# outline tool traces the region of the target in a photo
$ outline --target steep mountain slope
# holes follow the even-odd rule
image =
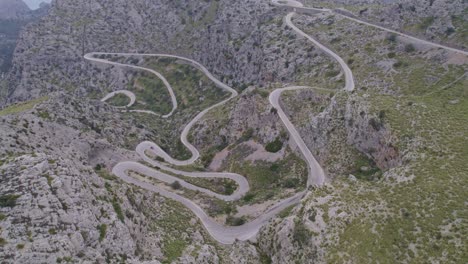
[[[414,1],[399,0],[391,1],[361,0],[337,0],[329,1],[307,0],[303,3],[313,6],[320,6],[339,9],[345,14],[353,16],[396,30],[409,33],[416,36],[432,41],[446,44],[463,49],[468,49],[466,42],[468,35],[468,3],[462,0],[448,1],[444,0]]]
[[[295,63],[293,59],[288,70],[281,64],[272,63],[278,59],[285,61],[285,52],[296,54],[290,58],[298,58],[305,48],[300,45],[288,51],[277,50],[267,44],[274,36],[271,32],[272,20],[276,13],[268,2],[246,1],[239,4],[228,1],[144,1],[109,1],[102,0],[91,3],[82,3],[74,1],[62,1],[54,3],[49,16],[40,22],[35,28],[23,33],[14,58],[15,65],[8,79],[7,88],[10,102],[37,97],[42,93],[65,88],[71,91],[78,89],[83,93],[100,90],[111,85],[107,76],[94,75],[95,67],[84,61],[83,54],[93,51],[122,52],[142,51],[149,53],[165,52],[181,54],[198,60],[224,79],[229,84],[239,87],[252,83],[261,84],[265,82],[291,78]],[[127,84],[117,84],[116,89]],[[104,85],[96,85],[99,80]],[[106,70],[104,74],[111,74]]]
[[[26,28],[16,49],[13,68],[0,87],[4,93],[2,104],[11,104],[0,111],[0,256],[6,263],[76,262],[183,263],[418,263],[427,261],[435,263],[462,263],[466,258],[466,166],[467,154],[463,143],[467,141],[467,57],[425,45],[350,21],[334,13],[293,16],[293,23],[341,56],[353,72],[357,90],[350,92],[342,91],[345,82],[338,63],[295,33],[282,21],[288,10],[271,6],[267,1],[119,0],[75,1],[63,0],[54,2],[48,15],[37,24]],[[201,159],[184,170],[197,171],[229,171],[246,175],[252,190],[238,202],[223,202],[183,189],[176,184],[165,185],[138,174],[133,176],[194,200],[220,224],[239,225],[261,214],[278,199],[303,190],[307,170],[296,145],[286,132],[275,108],[270,105],[267,95],[276,88],[288,85],[308,85],[316,88],[285,92],[280,101],[283,109],[325,171],[329,182],[322,188],[310,187],[300,205],[286,209],[261,230],[256,242],[237,242],[226,247],[216,243],[203,228],[198,218],[181,204],[124,182],[110,173],[115,164],[129,160],[144,163],[134,151],[139,142],[152,140],[176,158],[187,159],[187,151],[179,140],[182,129],[200,111],[225,97],[198,72],[180,60],[145,59],[140,56],[100,56],[112,61],[147,67],[161,72],[173,86],[180,104],[172,118],[125,111],[140,109],[164,113],[171,109],[170,98],[160,79],[137,70],[88,62],[82,56],[93,51],[114,52],[169,53],[187,56],[201,62],[217,77],[239,91],[240,95],[228,103],[211,111],[190,130],[188,138],[200,151]],[[127,89],[137,95],[135,106],[121,109],[110,105],[127,105],[128,97],[115,97],[104,103],[99,100],[110,91]],[[193,183],[225,194],[234,188],[228,181],[193,181]],[[463,47],[467,44],[454,39],[453,43]],[[421,13],[415,12],[414,20],[422,19]]]
[[[294,116],[295,124],[303,124],[303,136],[315,135],[307,141],[325,166],[330,169],[338,165],[338,176],[330,186],[312,191],[301,207],[297,208],[288,216],[265,228],[260,244],[263,251],[270,255],[273,263],[411,263],[428,262],[463,263],[465,258],[466,237],[466,209],[463,204],[467,193],[463,190],[467,183],[466,150],[460,144],[466,143],[468,128],[465,122],[459,122],[467,117],[467,67],[468,57],[417,43],[401,37],[394,39],[384,31],[354,23],[338,15],[330,15],[322,17],[299,16],[295,21],[300,28],[313,35],[340,54],[350,63],[359,87],[357,92],[350,95],[338,94],[317,113],[317,107],[297,107],[303,100],[304,94],[290,94],[291,98],[284,101]],[[347,147],[347,143],[356,147],[364,156]],[[355,163],[348,164],[344,162],[358,158]]]
[[[36,21],[47,13],[48,7],[47,5],[37,10],[32,11],[21,1],[14,1],[7,0],[0,2],[0,83],[4,81],[5,75],[10,69],[12,65],[13,54],[17,44],[17,40],[22,29],[28,24]],[[0,85],[1,90],[5,89],[4,85]],[[5,97],[5,91],[0,91]]]
[[[312,48],[292,41],[285,47],[281,40],[295,40],[295,35],[282,29],[281,17],[272,18],[276,11],[267,3],[248,1],[240,5],[227,1],[211,2],[199,1],[135,1],[80,3],[69,1],[56,1],[48,16],[23,32],[15,54],[14,67],[9,77],[9,102],[16,102],[21,99],[37,98],[37,100],[7,107],[1,112],[5,117],[2,123],[2,168],[6,187],[2,192],[2,199],[10,201],[2,209],[2,256],[10,261],[33,262],[41,261],[113,259],[172,261],[180,257],[189,261],[200,263],[252,261],[258,262],[259,257],[252,245],[238,244],[227,251],[212,244],[195,218],[179,205],[129,186],[109,175],[110,169],[120,160],[135,159],[133,151],[136,144],[157,134],[172,149],[173,141],[160,135],[162,126],[155,126],[150,122],[135,121],[135,117],[117,111],[97,101],[77,100],[77,96],[87,95],[96,98],[111,90],[128,86],[140,73],[92,64],[83,60],[83,52],[104,50],[109,51],[179,52],[197,57],[227,82],[232,83],[240,90],[245,89],[247,82],[266,83],[281,79],[292,78],[298,59],[309,64],[329,65],[331,61]],[[168,130],[175,139],[188,116],[183,115],[173,123],[177,126]],[[24,190],[24,182],[31,182],[31,188]],[[59,90],[64,93],[50,95],[52,90]],[[311,54],[306,58],[299,58],[304,53]],[[68,246],[59,247],[59,240]],[[180,43],[179,47],[167,43]],[[152,202],[162,207],[151,206]],[[82,19],[85,12],[88,19]]]

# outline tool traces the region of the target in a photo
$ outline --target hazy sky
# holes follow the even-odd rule
[[[52,1],[50,0],[22,0],[32,9],[36,9],[40,6],[38,5],[42,2],[46,2],[49,3]]]

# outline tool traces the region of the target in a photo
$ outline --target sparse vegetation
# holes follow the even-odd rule
[[[36,105],[48,100],[48,97],[43,97],[36,99],[22,103],[12,105],[2,110],[0,110],[0,116],[4,116],[24,112],[28,110],[30,110]]]
[[[271,142],[266,145],[265,149],[269,152],[275,153],[281,150],[283,146],[283,142],[282,142],[280,137],[278,137],[273,141]]]
[[[301,246],[305,246],[311,236],[311,233],[303,223],[299,221],[295,221],[295,224],[293,232],[293,240]]]
[[[416,50],[413,44],[408,44],[406,45],[405,46],[405,52],[410,53],[414,52]]]
[[[114,96],[108,100],[107,99],[107,103],[113,106],[119,107],[123,107],[128,105],[130,102],[130,97],[129,99],[126,95],[122,94],[118,93],[120,94],[115,94],[115,96]]]
[[[97,228],[99,232],[99,241],[102,242],[106,236],[107,230],[107,226],[106,224],[102,224],[97,227]]]
[[[105,167],[106,166],[100,165],[102,164],[97,164],[94,168],[95,172],[101,177],[106,180],[113,181],[117,180],[117,177],[110,173],[109,173]]]
[[[16,201],[20,196],[21,195],[8,194],[6,195],[4,195],[0,196],[0,207],[12,207],[16,206]]]
[[[181,239],[172,239],[163,245],[163,252],[166,259],[163,263],[171,263],[181,256],[182,256],[183,251],[187,246],[187,242]]]
[[[169,185],[173,188],[171,189],[177,190],[182,188],[182,186],[179,181],[175,181]]]
[[[241,217],[236,217],[229,215],[226,219],[226,225],[233,226],[240,226],[244,224],[245,222],[245,218]]]
[[[119,202],[117,198],[115,196],[112,201],[112,203],[114,210],[117,215],[118,219],[123,223],[124,223],[125,218],[123,213]]]

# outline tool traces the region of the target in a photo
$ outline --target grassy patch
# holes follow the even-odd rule
[[[137,99],[137,103],[129,109],[137,109],[139,110],[144,109],[153,111],[157,113],[166,114],[170,112],[172,108],[171,100],[168,92],[166,87],[162,81],[155,76],[149,73],[144,73],[140,75],[142,76],[136,78],[133,85],[135,94]]]
[[[288,217],[291,213],[295,206],[296,205],[292,205],[282,210],[278,215],[278,217],[283,218]]]
[[[107,103],[113,106],[119,107],[123,107],[128,105],[130,102],[130,97],[129,99],[126,95],[122,94],[118,93],[120,94],[117,94],[108,100],[107,99]]]
[[[177,177],[179,177],[185,181],[202,188],[204,188],[220,194],[229,195],[233,193],[237,188],[237,184],[233,181],[229,179],[217,178],[196,178],[188,177],[177,175]]]
[[[309,241],[310,237],[312,234],[311,233],[303,223],[299,221],[295,221],[295,225],[293,231],[293,240],[301,246],[303,246]]]
[[[163,252],[165,257],[166,257],[165,261],[162,262],[164,263],[171,263],[181,257],[184,250],[187,246],[187,242],[183,240],[179,239],[174,239],[165,243],[163,247]]]
[[[117,215],[118,219],[123,223],[124,223],[125,218],[123,213],[119,202],[117,198],[115,196],[112,201],[112,203],[114,210]]]
[[[26,102],[13,105],[10,106],[0,111],[0,116],[4,116],[14,114],[25,112],[25,111],[30,110],[36,105],[48,100],[47,96],[32,100]]]
[[[106,180],[113,181],[118,179],[117,177],[112,174],[108,172],[106,168],[99,164],[97,165],[96,165],[94,169],[97,174],[101,177]]]
[[[179,159],[185,159],[191,156],[190,154],[180,141],[179,137],[181,128],[183,127],[201,111],[225,99],[228,95],[225,91],[218,87],[198,69],[192,66],[173,59],[165,58],[144,58],[141,62],[142,66],[153,69],[159,72],[165,77],[172,87],[176,96],[178,104],[178,108],[169,119],[147,114],[128,113],[129,118],[134,118],[137,123],[151,131],[147,139],[156,143],[159,145],[172,156]],[[167,89],[161,81],[148,73],[141,73],[136,78],[133,83],[128,89],[135,93],[137,98],[137,104],[129,108],[132,110],[150,110],[157,113],[166,114],[171,111],[172,107],[171,101]],[[206,156],[208,161],[210,156]],[[123,57],[119,60],[125,60]]]
[[[250,203],[254,203],[272,199],[274,196],[282,194],[281,189],[296,188],[300,188],[305,185],[307,178],[307,168],[304,161],[292,153],[288,153],[284,159],[274,163],[259,161],[254,163],[244,161],[235,154],[232,155],[229,159],[226,167],[233,172],[245,176],[248,180],[251,188],[248,194],[243,198],[243,202]]]
[[[102,224],[97,227],[97,228],[99,232],[99,242],[102,242],[106,236],[107,230],[107,226],[106,224]]]
[[[377,167],[373,161],[365,156],[361,155],[356,159],[355,163],[355,167],[352,173],[357,178],[363,180],[369,180],[369,181],[378,179],[382,174],[381,170]]]

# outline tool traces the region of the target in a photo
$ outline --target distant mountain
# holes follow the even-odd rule
[[[36,21],[47,13],[49,8],[49,4],[44,4],[38,9],[32,10],[21,0],[0,0],[0,80],[4,74],[9,70],[11,66],[12,56],[17,43],[18,38],[22,29],[29,23]]]
[[[29,8],[34,10],[39,8],[42,6],[40,5],[46,4],[51,2],[51,0],[24,0],[24,1],[29,7]]]
[[[28,6],[21,0],[0,0],[0,19],[16,19],[21,17],[28,13],[30,10]]]

